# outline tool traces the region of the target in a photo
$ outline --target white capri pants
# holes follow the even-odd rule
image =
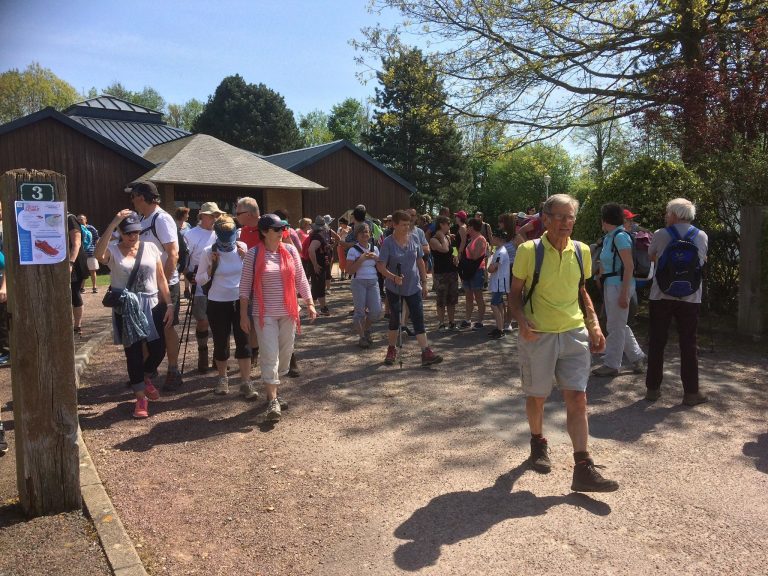
[[[293,355],[296,326],[294,319],[288,315],[279,317],[264,317],[262,326],[259,317],[252,317],[258,339],[259,349],[259,363],[261,371],[261,379],[265,384],[276,385],[280,384],[279,376],[288,374],[291,355]]]

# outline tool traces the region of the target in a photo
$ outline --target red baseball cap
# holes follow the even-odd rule
[[[624,209],[623,212],[624,218],[627,219],[634,219],[637,215],[632,213],[630,210],[626,209]]]
[[[463,219],[467,219],[467,212],[463,210],[457,211],[459,212],[454,213],[454,215],[459,217]]]

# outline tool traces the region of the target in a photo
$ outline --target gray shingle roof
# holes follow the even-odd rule
[[[416,192],[416,187],[392,171],[350,142],[342,139],[329,143],[268,156],[265,159],[287,170],[296,172],[343,148],[348,149],[383,172],[412,193]]]
[[[279,167],[246,151],[228,144],[211,136],[201,134],[197,134],[153,147],[144,154],[144,158],[156,164],[156,168],[143,175],[142,179],[150,180],[156,183],[193,184],[263,188],[316,190],[326,190],[327,188]]]

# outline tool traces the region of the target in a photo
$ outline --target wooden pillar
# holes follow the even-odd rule
[[[3,227],[9,314],[11,331],[12,383],[18,491],[21,505],[27,515],[36,516],[81,508],[79,473],[77,394],[71,300],[69,262],[67,258],[56,264],[20,265],[14,201],[21,198],[19,192],[21,183],[42,183],[53,186],[54,201],[67,201],[66,177],[53,171],[13,170],[4,174],[0,180],[0,191],[4,207]]]
[[[160,184],[161,203],[162,208],[173,216],[175,209],[175,190],[173,184]]]
[[[749,335],[758,340],[766,329],[768,312],[768,249],[768,207],[749,206],[742,208],[740,227],[738,317],[738,332]]]

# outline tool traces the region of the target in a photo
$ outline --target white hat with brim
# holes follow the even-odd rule
[[[217,205],[216,202],[207,202],[203,203],[200,209],[199,214],[213,215],[216,214],[220,215],[224,213]]]

